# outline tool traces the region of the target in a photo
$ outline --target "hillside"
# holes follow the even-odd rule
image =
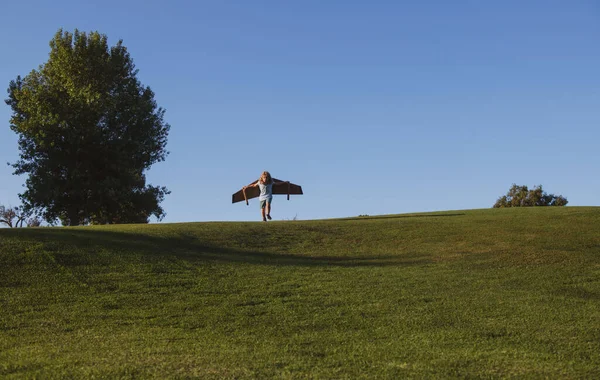
[[[0,378],[58,377],[179,378],[269,378],[532,377],[599,378],[600,370],[600,207],[538,208],[469,210],[310,221],[188,223],[0,230]]]

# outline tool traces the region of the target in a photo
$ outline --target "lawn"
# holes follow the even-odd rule
[[[70,228],[0,229],[0,378],[349,378],[600,378],[600,207],[533,208],[470,210],[309,221],[230,222],[102,226]]]

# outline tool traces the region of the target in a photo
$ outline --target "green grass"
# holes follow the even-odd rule
[[[0,230],[0,378],[510,378],[600,378],[600,207],[546,208],[472,210],[314,221],[198,223]]]

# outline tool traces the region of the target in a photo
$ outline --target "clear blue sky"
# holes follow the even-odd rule
[[[155,165],[148,173],[149,184],[167,186],[172,192],[162,204],[168,214],[163,222],[259,220],[258,202],[232,204],[230,195],[268,169],[275,177],[302,185],[305,195],[290,198],[278,196],[273,203],[273,219],[311,219],[490,207],[514,183],[530,186],[542,184],[547,192],[566,196],[572,206],[600,204],[600,3],[596,0],[551,1],[217,1],[118,1],[88,2],[59,0],[6,2],[2,5],[0,83],[4,90],[17,75],[25,75],[48,59],[49,42],[59,28],[106,33],[112,46],[122,38],[139,70],[139,79],[154,90],[158,104],[166,109],[165,119],[171,126],[167,161]],[[0,204],[16,206],[25,176],[12,176],[12,168],[4,164],[18,159],[17,137],[9,128],[10,109],[3,102],[0,108]]]

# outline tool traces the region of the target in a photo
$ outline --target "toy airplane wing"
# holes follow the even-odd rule
[[[290,195],[299,195],[303,194],[301,186],[288,182],[286,182],[273,178],[274,182],[280,182],[273,185],[273,194],[283,195],[287,194],[288,201]],[[260,195],[260,191],[258,187],[248,187],[245,189],[243,188],[238,191],[232,195],[232,203],[238,203],[236,202],[246,201],[247,206],[249,204],[248,201],[250,199],[256,198]],[[256,181],[252,181],[248,186],[256,183]]]

